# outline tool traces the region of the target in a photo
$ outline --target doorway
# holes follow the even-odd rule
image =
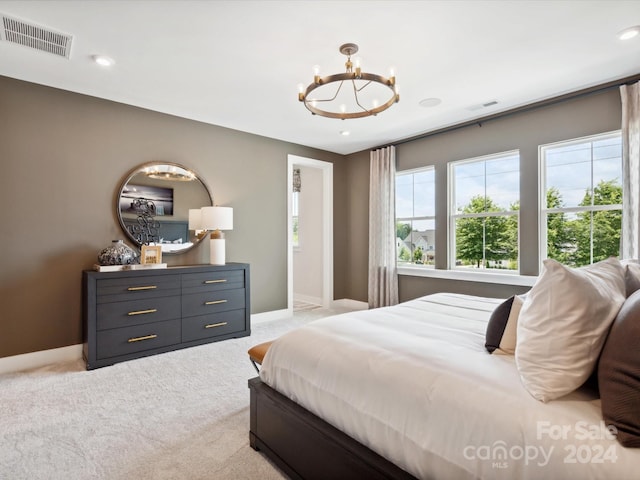
[[[328,309],[333,301],[333,163],[292,155],[288,155],[287,176],[287,187],[288,211],[287,215],[288,241],[288,310],[292,313],[295,299],[312,304],[318,304]],[[300,192],[295,195],[293,190],[294,169],[299,176]],[[294,235],[294,225],[297,219],[297,239]]]

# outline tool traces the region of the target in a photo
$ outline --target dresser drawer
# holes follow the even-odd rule
[[[199,273],[184,274],[182,280],[182,294],[188,294],[235,289],[240,289],[245,288],[245,276],[243,270],[215,271]]]
[[[184,342],[196,340],[228,334],[245,330],[245,309],[240,310],[235,310],[209,315],[191,317],[182,319],[182,339]]]
[[[96,282],[96,289],[97,303],[120,301],[177,295],[181,295],[180,284],[181,286],[180,275],[158,275],[154,276],[149,276],[123,277],[111,279],[101,279]]]
[[[97,305],[96,329],[99,331],[107,329],[125,327],[132,325],[175,319],[179,319],[181,315],[181,303],[180,296],[168,296],[159,298],[152,298],[119,302],[102,303]]]
[[[113,329],[101,331],[97,335],[97,359],[103,359],[116,356],[134,353],[161,347],[177,344],[181,343],[181,323],[180,319],[173,320]]]
[[[182,317],[188,317],[202,315],[206,315],[231,310],[244,309],[245,305],[245,289],[237,289],[233,290],[226,290],[183,295],[182,300]]]

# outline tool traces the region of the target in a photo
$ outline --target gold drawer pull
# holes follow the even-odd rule
[[[205,329],[218,327],[227,325],[227,322],[222,322],[218,323],[205,325]]]
[[[157,338],[157,335],[156,334],[153,334],[149,335],[138,337],[128,339],[128,343],[132,343],[140,341],[148,340],[152,339]]]
[[[228,301],[226,300],[218,300],[214,301],[209,301],[205,302],[205,305],[212,305],[225,303]]]
[[[147,309],[149,310],[144,310],[128,312],[128,316],[132,316],[144,314],[148,314],[157,312],[157,309]]]
[[[207,280],[203,282],[206,284],[224,283],[228,281],[225,279],[219,279],[217,280]]]
[[[144,286],[132,287],[128,287],[128,291],[135,291],[146,290],[155,289],[158,287],[154,285],[150,285],[152,286]]]

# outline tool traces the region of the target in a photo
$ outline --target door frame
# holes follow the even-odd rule
[[[294,165],[314,168],[322,170],[323,198],[322,230],[323,240],[322,254],[323,276],[322,282],[323,308],[329,308],[334,300],[333,295],[333,207],[333,163],[289,154],[287,165],[287,292],[287,310],[293,314],[293,268],[292,195],[293,169]]]

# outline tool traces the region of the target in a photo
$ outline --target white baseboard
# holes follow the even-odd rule
[[[8,357],[0,358],[0,374],[16,372],[38,368],[57,363],[82,359],[82,344],[77,344],[69,346],[23,354]],[[266,312],[251,315],[251,323],[255,324],[285,318],[293,315],[292,309],[283,309]],[[332,302],[334,306],[349,308],[355,310],[364,310],[368,309],[368,303],[347,299],[343,299]]]
[[[324,300],[320,297],[316,297],[307,295],[299,294],[294,292],[293,297],[294,301],[298,301],[306,303],[308,303],[316,305],[322,305]]]
[[[367,302],[363,302],[350,299],[342,299],[338,300],[334,300],[333,305],[337,307],[343,307],[348,308],[354,310],[367,310],[369,307]]]
[[[42,367],[57,363],[79,360],[82,356],[82,343],[70,346],[17,355],[8,357],[0,358],[0,374],[16,372]]]
[[[78,360],[82,358],[82,343],[70,346],[22,354],[8,357],[0,358],[0,374],[13,373],[32,369],[63,362]],[[252,323],[259,323],[287,317],[292,315],[292,311],[285,309],[251,315],[251,319]]]

